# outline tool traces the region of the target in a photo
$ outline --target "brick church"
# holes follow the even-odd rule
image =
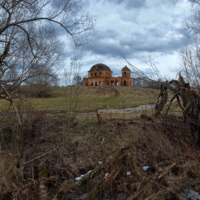
[[[132,80],[130,76],[130,70],[126,65],[123,69],[122,67],[122,77],[114,77],[112,76],[112,72],[109,67],[104,64],[95,64],[95,65],[91,67],[91,68],[88,72],[88,78],[84,78],[83,81],[83,86],[126,86],[131,87],[132,85]]]

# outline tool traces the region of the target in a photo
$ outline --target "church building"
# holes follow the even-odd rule
[[[109,67],[104,64],[103,64],[99,63],[101,64],[96,64],[93,66],[91,68],[88,72],[88,78],[84,78],[83,81],[83,86],[126,86],[131,87],[132,85],[132,80],[130,76],[130,70],[126,65],[123,69],[122,67],[122,76],[120,77],[114,77],[112,76],[112,72]]]

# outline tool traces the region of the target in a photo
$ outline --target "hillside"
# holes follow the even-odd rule
[[[139,105],[155,103],[157,100],[157,96],[159,91],[155,89],[144,88],[130,87],[71,87],[67,87],[49,88],[49,93],[51,97],[49,98],[28,98],[29,91],[29,87],[23,88],[22,86],[21,91],[21,97],[27,101],[16,98],[15,101],[18,105],[22,104],[26,107],[31,107],[35,110],[69,110],[69,109],[82,111],[94,110],[104,108],[115,108],[134,107]],[[0,109],[3,110],[10,104],[3,99],[0,104]]]

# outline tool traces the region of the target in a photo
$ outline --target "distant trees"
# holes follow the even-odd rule
[[[157,80],[152,80],[145,77],[139,77],[135,78],[132,78],[132,86],[141,87],[148,88],[159,89],[161,81],[159,79],[156,81]]]
[[[42,97],[48,97],[50,96],[48,87],[51,87],[55,85],[58,85],[58,81],[59,81],[58,77],[56,73],[54,73],[53,69],[46,66],[40,65],[36,65],[32,70],[32,76],[29,77],[25,82],[26,85],[29,86],[28,96],[31,97],[37,97],[35,98]]]
[[[33,73],[34,74],[25,81],[26,85],[32,86],[37,85],[41,86],[43,85],[47,87],[52,87],[50,86],[58,85],[58,79],[59,81],[57,74],[55,74],[52,68],[49,68],[45,66],[41,65],[38,65],[34,67],[32,71]]]
[[[57,66],[60,56],[63,52],[62,46],[57,36],[62,33],[71,37],[76,47],[82,45],[88,42],[87,33],[88,31],[93,29],[94,21],[83,9],[84,0],[26,0],[0,0],[0,74],[2,83],[12,83],[12,87],[8,88],[9,92],[17,88],[22,82],[28,82],[28,79],[33,80],[33,76],[39,76],[36,72],[37,66],[44,66],[49,69]],[[7,94],[2,90],[0,94],[1,98],[7,98]]]
[[[181,52],[180,54],[180,58],[182,66],[182,74],[185,75],[186,80],[192,85],[192,86],[200,88],[200,0],[189,0],[192,6],[192,12],[190,16],[186,19],[185,24],[186,30],[188,31],[190,38],[189,44],[183,47]]]
[[[188,19],[186,19],[185,26],[186,24],[186,29],[196,36],[200,34],[200,0],[188,0],[191,4],[192,8],[192,12]]]
[[[83,84],[83,80],[81,76],[79,75],[75,75],[73,79],[73,85],[78,86],[82,86]]]

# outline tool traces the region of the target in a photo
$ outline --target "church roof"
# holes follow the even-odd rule
[[[93,65],[90,70],[90,72],[93,71],[101,71],[106,70],[107,71],[111,71],[109,67],[107,65],[100,63]]]
[[[122,71],[130,71],[130,70],[126,65],[123,69],[122,67]]]

